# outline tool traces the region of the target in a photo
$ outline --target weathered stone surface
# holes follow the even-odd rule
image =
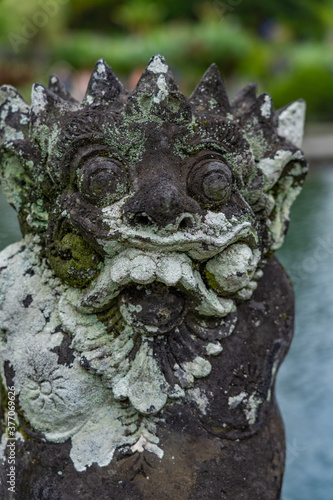
[[[217,68],[211,65],[189,100],[181,94],[163,57],[153,57],[134,91],[129,95],[104,61],[97,62],[82,104],[73,100],[51,76],[49,90],[36,83],[29,108],[13,88],[1,87],[1,180],[4,192],[17,211],[24,239],[0,254],[1,376],[4,396],[7,388],[15,386],[17,417],[16,466],[16,491],[21,500],[128,499],[279,499],[284,465],[284,432],[274,397],[274,383],[277,370],[290,345],[293,327],[293,297],[290,283],[272,253],[281,245],[288,225],[289,209],[300,190],[307,168],[300,146],[305,107],[301,100],[275,113],[269,95],[256,96],[254,86],[249,86],[230,104]],[[8,465],[6,398],[2,401],[3,417],[1,494],[10,499],[6,477]]]

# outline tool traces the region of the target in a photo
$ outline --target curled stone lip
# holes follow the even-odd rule
[[[204,261],[216,255],[232,244],[241,240],[248,244],[253,249],[258,247],[258,235],[252,224],[248,221],[244,221],[233,226],[228,221],[228,228],[223,230],[218,226],[212,226],[193,231],[177,231],[171,234],[160,234],[151,232],[144,229],[133,228],[128,226],[116,228],[117,241],[123,245],[150,251],[177,252],[185,252],[193,259],[197,261]],[[113,256],[115,252],[114,231],[111,230],[108,237],[98,240],[98,242],[103,248],[107,255]]]
[[[193,268],[193,261],[183,253],[168,253],[144,251],[137,249],[128,249],[111,259],[107,260],[101,273],[91,287],[85,291],[81,297],[77,306],[82,312],[91,313],[100,311],[106,308],[125,286],[135,283],[145,285],[157,281],[169,286],[177,287],[193,296],[199,304],[196,308],[197,313],[205,316],[210,315],[222,317],[234,310],[234,301],[219,297],[213,291],[208,289],[203,281],[199,271]]]

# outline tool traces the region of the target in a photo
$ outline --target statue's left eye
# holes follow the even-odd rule
[[[217,162],[212,162],[210,165],[210,171],[204,177],[202,182],[202,186],[204,194],[207,198],[213,202],[217,202],[222,203],[228,201],[231,193],[231,180],[230,171],[225,168]]]
[[[87,199],[98,206],[105,206],[114,203],[123,197],[126,193],[128,189],[128,178],[126,169],[118,160],[106,157],[94,157],[87,161],[81,170],[78,181],[79,189]]]
[[[212,206],[217,206],[225,203],[230,199],[232,188],[232,174],[230,168],[223,161],[215,159],[205,160],[195,165],[195,166],[190,175],[188,183],[190,194],[202,204],[207,207]]]

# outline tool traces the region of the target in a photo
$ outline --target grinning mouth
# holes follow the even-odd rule
[[[223,317],[233,310],[233,300],[221,298],[207,288],[198,270],[194,268],[192,260],[186,254],[176,253],[167,253],[144,251],[137,249],[127,249],[115,257],[106,261],[105,266],[93,285],[81,297],[79,308],[84,311],[92,313],[104,310],[120,292],[124,288],[132,284],[148,285],[156,281],[185,292],[194,298],[199,304],[196,309],[198,313],[202,315]]]
[[[144,250],[140,248],[142,240],[136,239],[134,248],[126,248],[115,256],[105,260],[105,265],[98,277],[81,296],[78,307],[83,313],[96,313],[107,310],[115,298],[123,291],[134,285],[148,287],[156,282],[175,289],[190,297],[194,306],[196,313],[202,316],[224,317],[235,309],[234,301],[227,297],[220,296],[212,289],[207,286],[198,269],[199,263],[201,270],[204,264],[218,255],[222,255],[225,250],[240,242],[245,246],[252,256],[251,246],[257,248],[256,234],[249,223],[241,223],[228,236],[224,235],[223,240],[221,236],[210,236],[199,234],[193,235],[190,242],[182,237],[182,242],[177,245],[179,251],[171,251],[172,246],[169,237],[164,237],[163,251],[158,250],[161,238],[150,234],[149,243],[145,239]],[[201,259],[194,263],[193,254],[198,253],[201,247]],[[255,248],[253,252],[259,252]],[[146,292],[151,293],[148,288]]]

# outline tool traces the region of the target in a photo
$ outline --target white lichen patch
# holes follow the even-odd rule
[[[152,227],[127,225],[122,221],[122,208],[127,199],[125,198],[112,206],[103,209],[103,221],[109,229],[108,238],[98,240],[99,244],[103,246],[104,250],[108,256],[112,257],[121,251],[121,249],[130,247],[139,248],[146,252],[150,250],[164,253],[169,252],[185,252],[196,261],[203,261],[215,256],[232,243],[251,237],[255,243],[259,238],[251,220],[246,220],[235,217],[228,220],[223,213],[217,213],[208,211],[203,220],[199,218],[193,218],[193,226],[184,230],[176,230],[170,231],[153,226]]]
[[[280,114],[278,120],[278,134],[282,137],[286,138],[290,142],[301,149],[303,139],[305,116],[306,106],[304,101],[299,100],[294,102],[285,108]]]
[[[120,446],[133,445],[145,431],[143,426],[139,431],[135,418],[137,414],[132,406],[130,415],[114,398],[112,393],[102,379],[91,374],[82,367],[77,357],[68,365],[58,363],[57,349],[63,341],[65,335],[56,328],[60,325],[70,333],[70,329],[74,329],[78,337],[75,343],[82,348],[101,348],[106,345],[105,328],[94,316],[75,314],[75,310],[71,309],[65,299],[66,289],[53,274],[37,257],[39,250],[38,241],[27,237],[23,247],[21,242],[11,246],[1,253],[0,263],[3,268],[0,284],[1,299],[0,322],[1,327],[5,327],[7,334],[0,345],[1,369],[1,378],[6,381],[3,369],[5,361],[9,361],[14,373],[14,382],[19,404],[25,416],[35,430],[42,432],[48,441],[59,443],[71,438],[72,446],[70,455],[77,470],[82,471],[94,463],[104,466],[110,463],[115,449]],[[129,351],[123,338],[115,341],[119,348],[115,347],[114,362],[122,360]],[[63,302],[58,315],[59,295],[63,295]],[[66,316],[68,329],[61,321]],[[155,439],[146,431],[152,443]]]
[[[184,370],[190,373],[196,378],[202,378],[207,376],[210,374],[212,367],[209,361],[199,356],[198,356],[192,361],[183,363],[182,366]]]
[[[152,60],[147,67],[147,70],[151,72],[156,74],[163,73],[167,73],[168,71],[168,67],[161,56],[159,55],[155,55]]]
[[[257,394],[253,393],[248,399],[245,406],[244,411],[245,414],[249,425],[253,425],[255,422],[257,417],[259,405],[261,405],[263,401],[261,397],[257,396]]]
[[[259,407],[263,402],[263,398],[256,393],[256,392],[250,395],[243,391],[238,394],[239,395],[228,397],[228,404],[231,409],[235,409],[242,403],[242,409],[247,421],[249,425],[253,425],[256,421],[258,413]]]
[[[195,403],[198,407],[203,415],[206,415],[206,410],[209,403],[209,401],[204,391],[198,388],[194,388],[196,389],[189,389],[187,392],[187,397],[191,400],[195,402]]]
[[[206,347],[206,351],[209,356],[215,356],[221,353],[223,349],[222,344],[221,346],[220,342],[216,342],[214,343],[208,343]]]
[[[293,159],[293,153],[290,151],[282,149],[279,149],[275,154],[274,158],[264,158],[259,161],[258,168],[263,172],[265,190],[267,191],[273,187],[279,178],[281,174],[283,169],[287,163]]]
[[[5,86],[0,89],[0,121],[3,125],[3,138],[0,139],[1,144],[4,140],[7,144],[14,140],[24,139],[23,131],[15,127],[10,125],[10,123],[12,116],[16,116],[19,118],[19,122],[23,125],[27,125],[30,110],[29,106],[25,102],[13,87],[9,86]]]
[[[248,285],[256,269],[261,257],[260,251],[256,249],[253,252],[248,245],[241,243],[236,243],[229,247],[220,254],[209,261],[206,266],[206,269],[214,278],[222,291],[231,293],[235,292]]]
[[[141,435],[139,439],[131,448],[132,452],[136,452],[143,453],[141,452],[147,451],[156,455],[161,459],[163,458],[164,452],[162,449],[155,444],[150,442],[142,435]]]
[[[50,81],[50,82],[52,85],[56,85],[58,82],[58,78],[55,76],[51,76]]]
[[[272,113],[272,102],[271,98],[267,93],[264,97],[264,103],[261,105],[260,110],[261,114],[264,118],[268,119],[271,117]]]
[[[104,405],[98,404],[90,414],[89,417],[79,431],[74,434],[72,438],[72,447],[70,455],[76,470],[83,471],[94,463],[100,466],[107,466],[111,461],[116,448],[125,444],[130,444],[134,442],[135,436],[130,436],[126,439],[123,434],[124,430],[123,426],[119,418],[121,415],[121,409],[114,404]]]
[[[194,376],[189,372],[185,370],[182,370],[179,366],[175,366],[174,369],[174,374],[176,378],[180,381],[181,386],[188,389],[188,388],[193,387],[194,383]]]
[[[246,392],[242,392],[235,396],[230,396],[228,399],[228,404],[230,408],[236,408],[246,397],[247,399],[247,394]]]
[[[101,61],[98,61],[97,68],[97,73],[101,75],[106,74],[106,66],[103,60],[99,60]]]
[[[90,105],[94,103],[94,99],[93,96],[92,96],[89,94],[85,96],[85,99],[87,103],[88,104]]]
[[[147,415],[158,412],[165,404],[167,400],[167,391],[168,385],[160,368],[154,358],[152,350],[148,342],[144,342],[134,360],[129,371],[125,377],[120,379],[112,388],[116,398],[121,400],[128,398],[133,406],[141,413]]]
[[[44,112],[47,105],[47,97],[45,88],[40,84],[36,84],[32,86],[31,101],[31,108],[36,115],[38,115]]]
[[[285,234],[286,226],[289,220],[290,210],[293,203],[300,193],[302,188],[299,186],[293,186],[293,179],[290,175],[283,180],[283,189],[281,189],[276,199],[276,205],[277,209],[274,219],[270,220],[269,226],[269,230],[272,236],[273,241],[272,246],[272,250],[277,250],[283,243]]]
[[[67,289],[69,290],[64,290],[58,304],[59,316],[64,327],[68,333],[72,334],[73,337],[72,346],[80,352],[87,350],[92,350],[107,345],[108,337],[104,325],[99,321],[95,315],[84,315],[77,311],[73,304],[76,303],[80,295],[78,289]]]
[[[153,102],[158,104],[165,99],[168,95],[169,94],[165,77],[164,75],[159,75],[158,79],[157,80],[158,91],[157,95],[153,97]]]

